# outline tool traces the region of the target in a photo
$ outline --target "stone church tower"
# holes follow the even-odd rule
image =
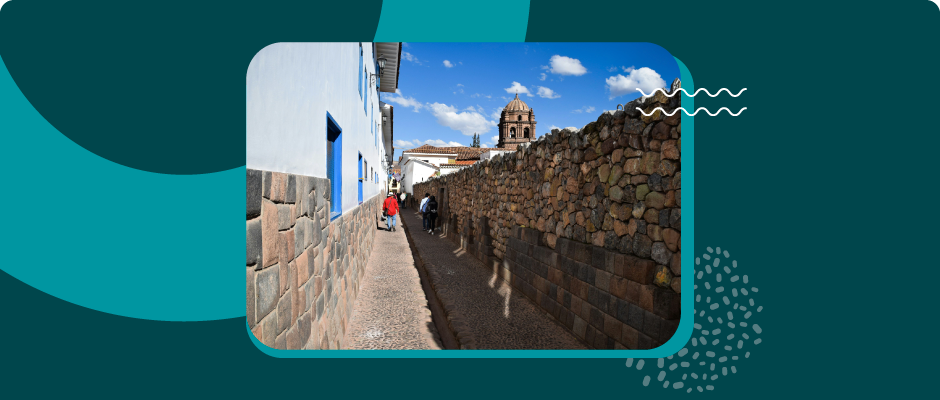
[[[499,137],[497,148],[515,149],[520,144],[532,141],[536,134],[536,124],[533,111],[527,104],[520,100],[517,93],[515,97],[503,110],[498,124],[499,130]]]

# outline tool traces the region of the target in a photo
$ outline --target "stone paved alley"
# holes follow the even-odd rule
[[[439,230],[433,235],[421,231],[421,215],[412,209],[404,209],[402,216],[425,267],[430,275],[437,296],[448,308],[448,318],[452,319],[455,333],[466,348],[487,349],[587,349],[584,345],[571,333],[555,322],[552,318],[504,281],[485,269],[484,264],[442,236]]]
[[[405,233],[400,225],[394,233],[386,231],[382,222],[383,229],[376,232],[374,247],[368,262],[358,298],[354,306],[344,342],[347,349],[441,349],[435,337],[436,332],[432,324],[431,316]]]

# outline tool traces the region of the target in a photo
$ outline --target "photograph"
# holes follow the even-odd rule
[[[665,49],[649,43],[476,43],[332,42],[270,44],[253,56],[246,75],[246,314],[249,331],[262,345],[279,350],[605,350],[654,349],[666,343],[678,329],[681,312],[681,84],[679,64]]]

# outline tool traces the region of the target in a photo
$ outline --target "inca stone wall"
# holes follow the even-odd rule
[[[680,96],[668,97],[659,92],[653,96],[626,104],[623,111],[608,111],[581,129],[554,130],[526,148],[478,163],[458,172],[415,185],[414,193],[430,193],[444,199],[440,221],[445,233],[550,314],[592,348],[652,349],[669,340],[677,329],[680,315],[681,187],[681,111],[669,117],[658,111],[647,117],[635,109],[639,107],[649,114],[657,106],[670,112],[680,106]],[[675,81],[672,92],[680,85]]]
[[[343,338],[347,324],[372,247],[375,231],[375,217],[384,199],[376,196],[332,221],[328,220],[330,205],[330,183],[329,179],[247,169],[247,212],[246,231],[247,251],[246,286],[247,319],[251,331],[265,345],[278,349],[338,349],[344,347]]]

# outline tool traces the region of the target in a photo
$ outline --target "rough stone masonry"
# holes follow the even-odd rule
[[[376,196],[332,221],[329,217],[331,187],[329,179],[247,169],[246,232],[247,249],[246,278],[247,321],[252,332],[263,344],[276,349],[339,349],[344,347],[344,334],[372,248],[375,232],[375,218],[384,197]]]
[[[645,349],[658,347],[674,335],[680,318],[681,270],[681,111],[669,116],[654,108],[659,107],[670,113],[681,105],[681,95],[669,97],[658,91],[652,96],[631,101],[621,111],[608,111],[581,129],[554,130],[524,149],[483,161],[463,170],[415,185],[414,193],[432,193],[442,200],[440,222],[446,233],[528,297],[588,345],[600,349]],[[669,93],[675,93],[681,82],[674,81]]]

